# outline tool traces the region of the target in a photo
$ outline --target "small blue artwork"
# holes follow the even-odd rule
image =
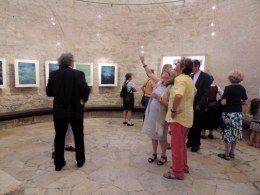
[[[18,65],[19,84],[23,85],[24,84],[36,84],[36,68],[34,63],[29,63],[19,62]]]
[[[57,63],[49,63],[49,73],[50,73],[54,71],[59,69],[59,67]]]
[[[49,76],[50,73],[59,69],[58,62],[56,61],[46,61],[45,64],[45,71],[46,85],[46,87],[48,82]]]
[[[104,85],[110,84],[108,85],[112,84],[111,85],[115,84],[115,67],[113,66],[102,66],[101,69],[101,84],[106,84]]]
[[[99,86],[109,86],[107,87],[113,86],[117,86],[117,79],[118,81],[117,74],[117,65],[115,64],[99,64]]]
[[[39,85],[39,61],[33,60],[15,60],[15,86],[18,87],[38,87]]]

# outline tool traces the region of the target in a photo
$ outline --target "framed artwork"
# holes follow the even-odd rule
[[[179,56],[164,56],[162,59],[162,63],[161,70],[164,64],[172,64],[174,69],[175,65],[175,63],[183,57],[190,58],[191,60],[195,60],[195,59],[199,60],[201,65],[200,66],[200,70],[204,71],[205,69],[205,55],[183,55]]]
[[[0,59],[0,88],[5,88],[6,86],[6,63],[5,59],[1,58]]]
[[[172,68],[175,68],[175,64],[181,59],[181,56],[166,56],[162,58],[162,62],[161,69],[164,67],[162,66],[166,64],[170,64],[174,67]]]
[[[205,69],[205,55],[200,55],[202,56],[198,55],[192,55],[190,56],[184,56],[186,57],[192,59],[190,60],[195,60],[195,59],[200,61],[200,70],[204,71]]]
[[[58,62],[56,61],[46,61],[45,64],[45,73],[46,85],[46,87],[48,82],[49,76],[49,74],[54,71],[58,69],[59,69]]]
[[[99,86],[117,86],[118,75],[117,66],[116,64],[99,64]]]
[[[22,60],[19,59],[15,60],[15,87],[38,87],[39,85],[39,61],[33,60]]]
[[[86,81],[87,82],[89,86],[93,86],[93,63],[74,63],[75,65],[74,64],[75,69],[79,70],[83,72],[84,72]]]

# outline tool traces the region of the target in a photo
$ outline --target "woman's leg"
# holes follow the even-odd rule
[[[234,153],[236,146],[237,142],[233,142],[232,141],[231,146],[230,154],[234,154]]]
[[[159,140],[162,151],[161,158],[157,163],[157,165],[162,166],[160,165],[164,165],[167,161],[166,151],[167,147],[167,140],[160,140],[160,142]]]
[[[152,140],[153,154],[157,154],[158,142],[158,140],[156,140],[152,139]]]
[[[128,110],[127,112],[127,116],[128,122],[130,122],[132,117],[132,111]]]
[[[161,140],[159,141],[160,143],[160,147],[161,145],[162,152],[161,156],[166,157],[167,141],[168,140]]]
[[[208,138],[213,139],[214,139],[213,132],[213,130],[209,130],[209,133]]]
[[[213,137],[213,130],[209,130],[209,135],[212,135]]]
[[[260,132],[256,132],[256,147],[259,148],[260,148]]]
[[[157,154],[158,140],[156,140],[152,139],[152,143],[153,151],[152,157],[148,158],[148,162],[150,163],[154,162],[157,158]]]
[[[231,143],[230,143],[226,141],[225,144],[225,156],[229,156],[229,154],[231,150]]]
[[[127,110],[124,110],[123,113],[123,118],[126,123],[127,120]]]
[[[254,139],[256,132],[252,130],[250,136],[249,143],[248,144],[252,146],[253,146],[254,142]]]
[[[73,149],[72,144],[73,138],[73,134],[70,123],[69,123],[67,131],[65,138],[65,148],[71,148],[72,147]],[[74,150],[72,149],[68,151]]]

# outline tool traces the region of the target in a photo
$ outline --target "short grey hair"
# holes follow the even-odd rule
[[[241,83],[239,82],[243,81],[244,76],[243,75],[239,70],[234,70],[230,72],[229,71],[228,78],[231,83]]]
[[[74,61],[74,56],[70,53],[64,53],[59,57],[58,62],[58,64],[60,68],[63,67],[67,67],[72,65]]]

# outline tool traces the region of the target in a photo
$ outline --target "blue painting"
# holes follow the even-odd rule
[[[1,60],[0,63],[0,85],[3,85],[3,64]]]
[[[49,63],[49,73],[50,73],[54,71],[59,69],[59,67],[57,63]]]
[[[24,84],[36,84],[36,67],[35,63],[31,63],[19,62],[18,65],[19,84],[23,85]]]
[[[111,85],[115,84],[115,66],[102,66],[101,69],[101,84],[113,84]]]

